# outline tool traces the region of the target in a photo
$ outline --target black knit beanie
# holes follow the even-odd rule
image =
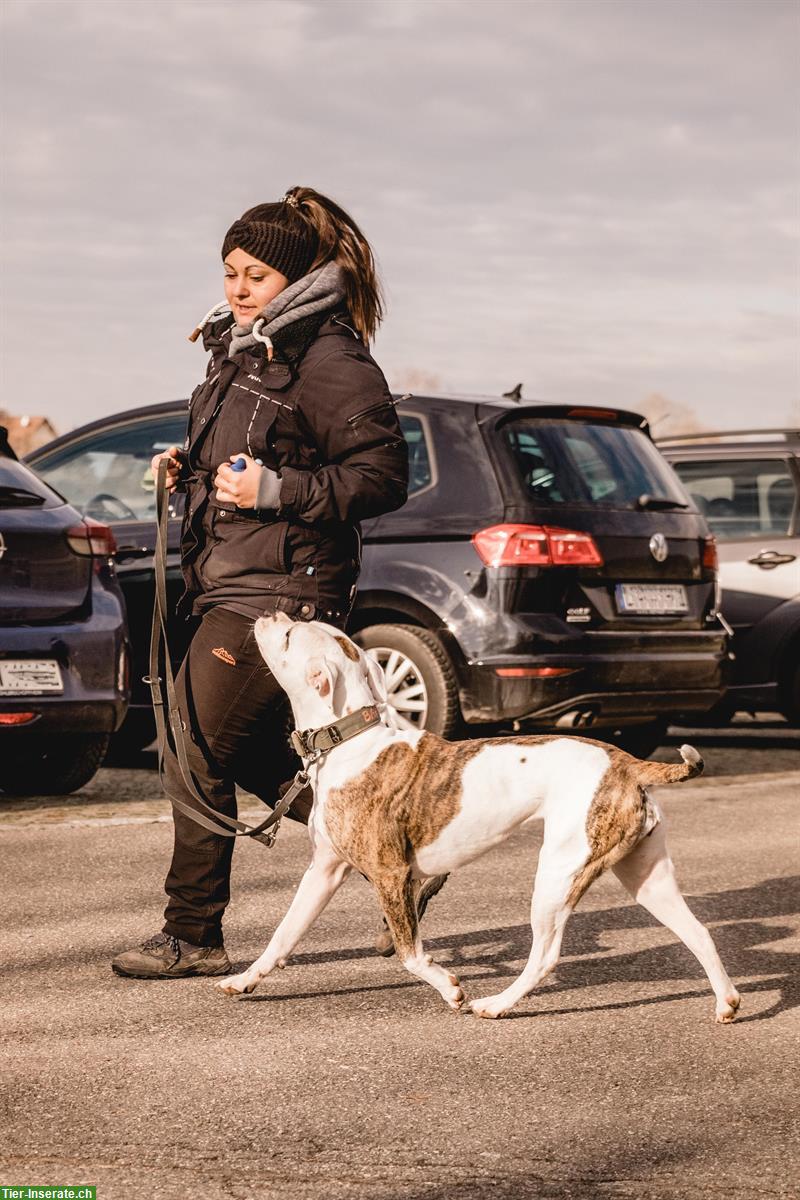
[[[313,230],[292,205],[290,196],[289,200],[258,205],[248,210],[230,228],[224,238],[222,249],[223,259],[237,247],[287,277],[290,283],[302,278],[310,268],[318,250],[318,239]]]

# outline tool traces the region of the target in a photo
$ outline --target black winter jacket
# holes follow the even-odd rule
[[[407,449],[384,376],[342,313],[315,320],[308,344],[282,349],[276,336],[276,358],[269,364],[262,344],[227,357],[233,317],[225,317],[204,332],[204,343],[211,355],[206,380],[195,390],[190,401],[184,484],[187,494],[182,535],[182,566],[186,589],[180,608],[198,612],[215,603],[252,616],[280,609],[303,619],[320,618],[342,624],[351,606],[360,565],[360,521],[398,508],[405,502],[408,476]],[[244,451],[281,474],[280,508],[276,511],[242,510],[217,501],[212,482],[219,465]]]

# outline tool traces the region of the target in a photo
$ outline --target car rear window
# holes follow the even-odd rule
[[[64,502],[27,467],[22,463],[3,457],[0,460],[0,509],[32,507],[55,507]]]
[[[547,504],[587,504],[632,509],[643,495],[688,506],[689,500],[674,472],[642,431],[626,426],[549,419],[521,418],[504,425],[501,432],[511,453],[525,490],[532,499]]]

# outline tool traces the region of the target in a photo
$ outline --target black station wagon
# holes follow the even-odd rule
[[[386,671],[390,700],[403,721],[451,737],[471,726],[583,730],[646,754],[656,747],[670,716],[709,710],[723,690],[728,646],[715,609],[716,548],[702,515],[653,444],[642,416],[621,410],[445,396],[399,398],[398,411],[410,454],[410,496],[404,508],[363,525],[363,573],[348,630],[377,655]],[[61,437],[29,456],[37,471],[86,516],[110,525],[116,537],[118,574],[126,597],[135,660],[132,711],[122,732],[131,745],[144,744],[152,734],[148,691],[143,683],[153,591],[154,496],[149,464],[153,453],[185,438],[185,400],[114,415]],[[177,554],[182,498],[174,497],[169,577],[175,601],[181,588]],[[177,657],[186,638],[177,620],[170,639]]]

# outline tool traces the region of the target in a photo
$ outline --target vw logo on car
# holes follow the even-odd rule
[[[656,532],[651,537],[649,543],[650,553],[656,562],[661,563],[665,561],[668,555],[669,551],[668,543],[666,537],[660,532]]]

